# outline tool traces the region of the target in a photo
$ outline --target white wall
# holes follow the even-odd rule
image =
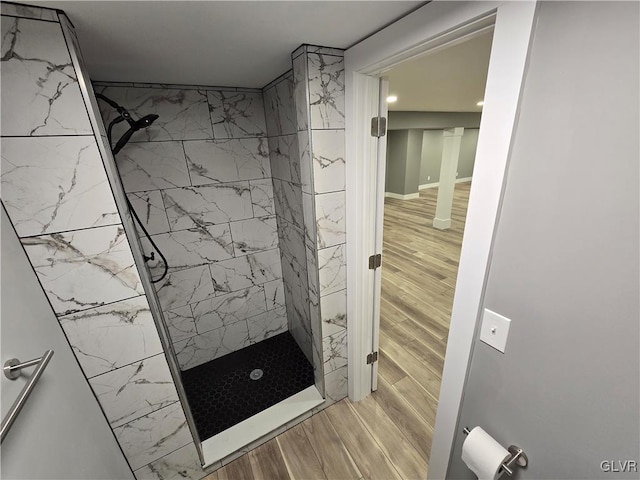
[[[1,299],[2,309],[2,361],[18,357],[22,362],[41,355],[49,348],[55,353],[2,445],[1,463],[3,479],[50,479],[54,478],[111,479],[133,479],[133,474],[93,394],[57,321],[3,207],[1,213],[2,281]],[[3,419],[34,369],[30,367],[24,370],[21,378],[14,380],[1,377]]]

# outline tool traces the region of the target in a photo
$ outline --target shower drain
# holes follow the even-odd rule
[[[249,376],[251,380],[259,380],[263,375],[263,370],[259,369],[256,369],[252,370]]]

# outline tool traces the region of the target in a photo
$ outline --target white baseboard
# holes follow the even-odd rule
[[[442,230],[449,229],[451,225],[451,218],[445,219],[434,218],[433,221],[433,226],[434,228]]]
[[[419,185],[419,190],[422,190],[431,188],[435,188],[439,187],[439,182],[433,182],[435,183],[431,183]],[[455,180],[455,183],[463,183],[468,182],[472,180],[472,177],[463,177],[465,178],[460,178]]]
[[[419,192],[404,195],[402,194],[398,194],[391,192],[385,192],[385,198],[392,198],[402,200],[408,200],[415,199],[419,198]]]

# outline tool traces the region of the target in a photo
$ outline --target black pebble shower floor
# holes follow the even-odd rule
[[[186,371],[182,373],[183,383],[201,441],[207,439],[297,393],[314,384],[313,368],[290,334],[286,332]],[[253,369],[261,369],[264,373],[260,380],[251,380],[249,376]]]

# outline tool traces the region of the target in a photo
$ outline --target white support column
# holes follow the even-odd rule
[[[433,227],[442,230],[450,228],[451,224],[451,214],[456,177],[461,141],[464,130],[461,126],[451,129],[445,129],[443,133],[443,146],[437,202],[435,217],[433,221]]]

